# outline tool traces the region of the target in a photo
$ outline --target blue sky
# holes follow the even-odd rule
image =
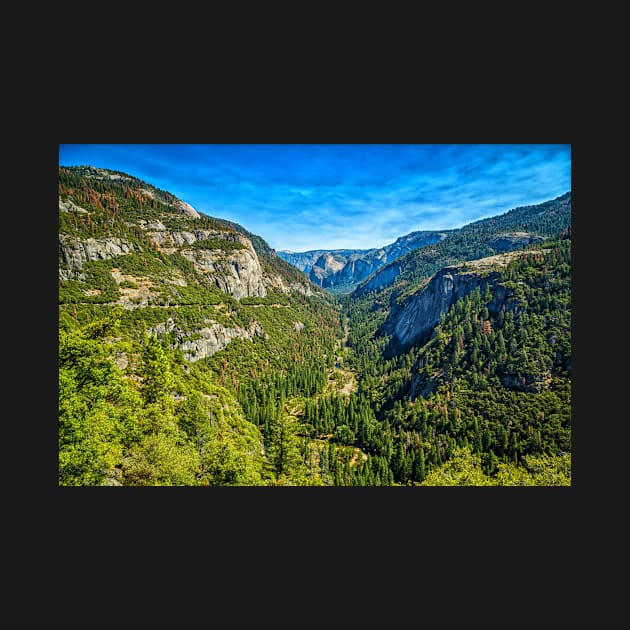
[[[545,202],[571,190],[571,144],[258,144],[60,144],[59,165],[89,165],[125,172],[171,193],[209,216],[232,220],[265,239],[274,249],[305,250],[381,247],[412,231],[458,228],[473,221],[503,213],[515,207]]]

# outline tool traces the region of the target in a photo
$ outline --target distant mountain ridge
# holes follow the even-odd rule
[[[321,256],[327,254],[348,258],[354,255],[363,255],[372,250],[358,249],[339,249],[331,250],[319,249],[317,250],[310,250],[302,252],[295,252],[287,250],[280,250],[276,252],[279,257],[300,270],[308,274]]]
[[[448,236],[451,230],[441,230],[439,231],[415,231],[398,238],[392,243],[381,248],[361,249],[313,250],[302,252],[277,251],[277,255],[308,275],[312,283],[342,293],[349,293],[362,281],[379,269],[400,257],[419,248],[439,242]]]
[[[460,228],[430,231],[415,231],[397,238],[394,242],[381,248],[314,250],[295,252],[284,250],[277,251],[277,256],[307,274],[311,282],[334,293],[347,294],[356,292],[357,296],[389,286],[401,275],[417,275],[415,269],[419,266],[425,268],[429,276],[435,273],[440,267],[468,260],[510,251],[544,239],[551,234],[567,228],[570,222],[571,196],[570,191],[556,198],[540,204],[516,207],[502,214],[472,222]]]
[[[437,243],[414,250],[384,265],[360,283],[354,291],[355,298],[396,285],[408,292],[420,282],[447,266],[515,250],[558,234],[570,228],[572,201],[571,190],[553,199],[539,204],[517,207],[502,214],[470,223],[460,228],[449,231],[446,238]]]

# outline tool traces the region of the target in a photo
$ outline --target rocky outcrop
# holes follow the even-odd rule
[[[59,196],[59,212],[74,212],[87,215],[88,211],[81,207],[75,204],[71,199],[63,200]]]
[[[416,343],[421,343],[429,338],[440,318],[456,301],[478,288],[483,291],[488,283],[493,287],[493,301],[487,305],[490,312],[495,313],[505,304],[507,308],[518,310],[519,303],[510,297],[508,290],[500,283],[500,268],[520,252],[510,252],[458,265],[446,267],[439,272],[421,289],[407,298],[402,304],[394,304],[381,330],[383,334],[391,335],[400,346],[407,346]]]
[[[265,286],[273,290],[277,290],[285,294],[299,293],[307,297],[313,296],[312,284],[309,282],[288,282],[278,275],[266,275],[264,279]]]
[[[147,233],[147,236],[157,244],[163,252],[168,254],[172,253],[182,246],[191,245],[198,241],[213,239],[229,242],[234,242],[255,252],[251,241],[244,236],[235,232],[229,232],[205,229],[167,231],[162,222],[147,222],[142,219],[138,222]]]
[[[149,230],[149,224],[146,224],[147,234],[165,254],[179,253],[194,264],[196,271],[208,279],[220,290],[238,299],[245,297],[265,297],[267,293],[265,286],[261,264],[250,240],[237,232],[226,232],[206,229],[171,231],[160,229]],[[223,246],[214,248],[194,247],[195,243],[209,240],[221,242]],[[233,249],[229,244],[234,243]]]
[[[285,292],[289,292],[294,291],[303,295],[309,297],[313,295],[313,293],[309,285],[305,283],[294,282],[290,284]]]
[[[212,320],[205,320],[208,325],[191,333],[186,333],[169,318],[166,323],[162,323],[152,328],[151,332],[159,336],[171,333],[175,336],[176,342],[173,347],[183,351],[185,360],[194,362],[204,358],[213,356],[218,351],[224,348],[234,339],[252,339],[257,336],[266,337],[261,324],[255,321],[247,329],[226,327]]]
[[[503,252],[523,247],[532,243],[540,242],[544,240],[543,237],[525,232],[509,232],[505,233],[501,233],[494,236],[487,241],[487,245],[491,247],[498,252]]]
[[[203,275],[222,291],[238,299],[245,297],[265,297],[267,292],[263,278],[263,271],[259,260],[250,240],[237,233],[226,233],[209,230],[177,231],[167,231],[162,223],[158,222],[142,222],[142,227],[147,230],[147,234],[167,255],[178,251],[185,258],[193,263],[197,272]],[[142,252],[141,248],[130,241],[117,237],[79,239],[65,234],[59,234],[59,279],[64,280],[78,277],[78,273],[87,261],[108,259],[134,252]],[[195,242],[213,239],[226,242],[227,246],[214,249],[191,247]],[[234,249],[229,246],[230,241],[235,244]]]
[[[183,257],[193,262],[197,271],[213,282],[218,289],[238,299],[245,297],[265,297],[267,293],[263,280],[263,272],[257,255],[248,249],[240,249],[227,252],[222,250],[202,249],[182,249],[180,252]]]
[[[323,288],[346,285],[355,285],[362,280],[366,278],[378,268],[382,263],[376,258],[361,258],[347,262],[339,271],[323,279],[322,284]]]
[[[330,252],[326,252],[317,259],[310,271],[309,277],[312,282],[321,286],[324,286],[324,282],[328,279],[329,276],[339,273],[346,265],[346,258],[338,254],[334,254]]]
[[[99,239],[90,238],[82,239],[59,233],[59,253],[60,259],[59,278],[65,280],[75,277],[77,271],[81,269],[86,261],[103,260],[134,252],[142,251],[138,246],[124,239],[116,237],[110,237]]]
[[[158,232],[163,232],[167,230],[166,226],[159,220],[152,220],[146,221],[140,218],[137,222],[141,229],[149,231],[153,233]],[[153,239],[157,241],[159,237]]]
[[[401,267],[398,262],[394,262],[382,268],[361,286],[357,287],[355,294],[356,296],[360,296],[372,291],[381,289],[393,283],[401,271]]]
[[[341,257],[347,261],[353,254],[362,255],[371,250],[348,249],[340,249],[338,250],[311,250],[304,252],[294,252],[286,250],[281,250],[277,252],[278,256],[295,267],[304,272],[308,275],[313,267],[321,256],[327,253]]]
[[[175,209],[184,214],[191,217],[196,218],[200,217],[199,213],[189,204],[181,200],[177,200],[174,205]]]

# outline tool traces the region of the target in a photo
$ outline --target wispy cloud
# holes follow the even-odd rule
[[[382,246],[411,231],[455,228],[476,220],[505,212],[517,206],[535,204],[555,197],[571,189],[571,146],[566,145],[192,145],[60,145],[60,165],[87,164],[124,171],[172,193],[191,204],[201,212],[235,221],[267,240],[272,247],[297,251],[312,249],[365,248]]]

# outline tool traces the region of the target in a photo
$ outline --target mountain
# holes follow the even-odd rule
[[[382,248],[361,249],[313,250],[301,252],[278,251],[278,256],[309,275],[311,282],[337,294],[346,294],[354,291],[357,296],[389,286],[402,273],[402,278],[417,275],[416,267],[422,267],[421,273],[435,272],[443,265],[483,256],[488,256],[522,247],[534,241],[539,241],[552,232],[567,227],[571,204],[571,193],[567,192],[555,199],[541,204],[515,208],[503,214],[471,223],[461,228],[437,231],[417,231],[400,237],[394,242]],[[419,252],[414,256],[408,256],[413,251]]]
[[[366,476],[375,475],[375,464],[381,458],[389,464],[379,468],[379,482],[428,485],[571,485],[571,192],[545,203],[520,208],[464,226],[436,244],[418,249],[383,267],[342,300],[349,322],[345,366],[361,374],[360,400],[368,400],[372,419],[357,424],[355,438],[370,455]]]
[[[361,283],[354,291],[354,295],[358,297],[396,285],[398,291],[410,292],[417,283],[432,275],[445,266],[517,249],[555,235],[569,228],[571,219],[571,191],[551,200],[540,204],[518,207],[497,216],[476,221],[451,231],[437,243],[420,248],[382,267]]]
[[[417,231],[398,238],[395,242],[380,248],[374,248],[365,250],[355,249],[321,250],[313,250],[299,253],[279,250],[278,255],[292,265],[308,274],[311,282],[337,293],[349,293],[365,278],[388,263],[415,249],[438,242],[446,237],[450,230],[436,232],[432,231]]]
[[[372,250],[351,249],[323,250],[311,250],[304,252],[294,252],[287,250],[279,250],[277,253],[279,257],[300,270],[308,274],[321,256],[327,254],[336,258],[341,262],[346,262],[351,256],[361,256]]]
[[[61,485],[262,485],[282,483],[320,484],[320,475],[309,475],[305,464],[288,461],[299,440],[294,436],[291,451],[289,435],[296,422],[284,414],[284,400],[268,392],[281,391],[285,397],[299,390],[316,394],[324,387],[340,331],[338,308],[330,294],[311,284],[304,274],[279,258],[263,239],[234,223],[202,214],[173,195],[125,173],[87,166],[59,168],[59,456]]]
[[[200,214],[188,204],[163,191],[126,174],[88,167],[60,170],[59,214],[60,218],[59,245],[59,275],[64,291],[73,290],[77,292],[81,283],[91,278],[90,295],[97,302],[114,300],[123,305],[131,304],[176,303],[186,300],[186,295],[201,289],[227,294],[237,299],[257,297],[264,298],[270,293],[285,294],[295,291],[310,295],[312,287],[305,277],[281,261],[265,243],[236,224]],[[100,288],[90,271],[103,262],[115,259],[121,265]],[[139,287],[121,286],[121,282],[134,283],[134,273],[140,270],[147,279]]]
[[[568,229],[560,235],[514,251],[444,268],[400,302],[395,299],[382,317],[384,302],[349,302],[350,332],[347,364],[362,372],[362,395],[373,402],[374,422],[356,428],[364,449],[374,457],[387,459],[394,483],[430,485],[571,485],[571,241]]]
[[[393,340],[400,346],[407,347],[415,343],[425,342],[449,308],[475,290],[484,291],[490,284],[494,289],[493,303],[486,305],[494,315],[508,304],[511,309],[516,308],[515,303],[510,302],[506,292],[498,282],[500,270],[516,257],[524,254],[521,250],[509,252],[443,268],[431,278],[429,282],[402,302],[395,302],[382,328],[382,333],[391,335]]]

